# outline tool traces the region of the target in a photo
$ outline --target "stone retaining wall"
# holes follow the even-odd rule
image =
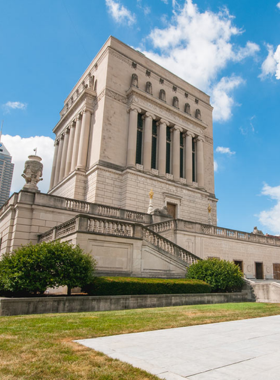
[[[235,302],[252,302],[251,294],[248,290],[237,293],[224,293],[202,294],[188,294],[156,295],[106,296],[78,296],[64,297],[26,298],[0,298],[0,315],[5,316],[29,314],[63,313],[70,312],[110,311],[115,310],[161,307],[201,304],[209,304]]]

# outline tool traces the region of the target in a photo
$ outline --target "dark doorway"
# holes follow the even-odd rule
[[[256,279],[263,279],[263,263],[257,262],[255,262],[255,267]]]
[[[280,280],[280,264],[278,263],[274,263],[273,266],[273,273],[274,279],[279,280]]]
[[[175,220],[176,216],[176,205],[171,203],[167,203],[167,208],[168,214],[170,214]]]
[[[234,260],[234,264],[238,266],[239,266],[240,269],[243,273],[243,261]]]

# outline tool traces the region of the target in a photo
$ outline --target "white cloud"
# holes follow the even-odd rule
[[[279,44],[274,55],[274,57],[276,61],[276,74],[275,72],[276,79],[280,79],[280,46]]]
[[[265,226],[266,226],[272,231],[276,234],[280,234],[280,186],[272,187],[266,184],[264,184],[261,194],[269,196],[272,200],[276,200],[276,205],[270,209],[266,211],[266,210],[262,211],[258,216],[260,222]]]
[[[147,15],[151,12],[151,8],[148,6],[143,6],[142,4],[142,0],[137,0],[137,7],[141,9],[144,13],[146,15]]]
[[[20,191],[25,183],[25,182],[21,175],[23,173],[24,165],[25,161],[27,160],[29,155],[34,154],[33,149],[36,148],[38,149],[37,154],[42,158],[43,168],[43,181],[38,183],[39,190],[42,192],[47,192],[49,188],[50,179],[52,163],[54,146],[54,141],[50,137],[42,136],[36,136],[27,138],[23,138],[18,135],[14,136],[6,135],[2,135],[2,141],[12,157],[12,161],[14,164],[14,169],[12,185],[11,189],[11,193]]]
[[[267,57],[262,64],[261,69],[261,74],[258,76],[262,79],[263,79],[269,75],[271,75],[271,76],[275,74],[277,66],[277,62],[274,56],[273,46],[269,44],[266,45],[268,52],[268,53]]]
[[[217,78],[229,62],[238,62],[250,56],[254,56],[259,49],[259,46],[252,42],[247,42],[246,47],[241,47],[230,41],[232,38],[242,33],[242,31],[233,25],[233,18],[226,9],[215,13],[208,10],[204,12],[200,12],[196,4],[193,4],[192,0],[186,0],[182,7],[177,6],[172,18],[166,27],[153,29],[149,37],[153,46],[153,50],[145,49],[141,49],[146,56],[155,61],[164,67],[195,86],[213,95],[215,108],[214,111],[214,119],[221,121],[227,120],[231,115],[231,109],[235,103],[229,93],[235,88],[242,83],[242,79],[236,75],[229,78],[222,78],[219,82]],[[220,110],[226,106],[225,111]]]
[[[161,0],[163,3],[168,4],[168,0]]]
[[[214,160],[214,171],[217,172],[218,170],[218,165],[217,161]]]
[[[276,79],[280,80],[280,45],[278,45],[275,51],[275,53],[272,45],[266,44],[267,50],[268,50],[268,54],[261,67],[261,74],[258,76],[262,79],[265,79],[266,77],[275,75]]]
[[[280,2],[278,3],[277,4],[276,6],[280,9]]]
[[[236,152],[231,151],[230,148],[226,147],[217,147],[216,150],[217,153],[232,155],[234,155]]]
[[[8,113],[13,109],[18,109],[22,110],[26,109],[27,105],[26,103],[16,102],[8,101],[8,102],[2,105],[2,106],[4,109],[6,113]]]
[[[223,77],[218,83],[214,85],[211,92],[212,94],[212,104],[214,108],[213,119],[216,121],[225,121],[229,119],[232,115],[232,108],[235,103],[234,98],[229,94],[236,88],[245,81],[241,77],[237,76],[233,76],[231,77]]]
[[[136,22],[136,19],[135,14],[133,14],[125,7],[118,2],[113,0],[106,0],[106,4],[109,12],[113,18],[117,23],[123,23],[127,22],[128,25],[131,25]]]

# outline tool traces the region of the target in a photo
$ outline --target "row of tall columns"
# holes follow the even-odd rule
[[[85,110],[78,115],[76,119],[74,119],[70,126],[69,125],[55,142],[55,146],[50,185],[50,189],[52,188],[70,173],[76,169],[83,171],[87,170],[86,169],[87,155],[90,130],[91,116],[91,111]]]
[[[137,128],[138,114],[140,111],[139,107],[132,106],[129,111],[129,126],[128,137],[127,160],[127,167],[134,167],[136,158]],[[155,116],[147,112],[143,117],[145,120],[144,128],[143,153],[143,167],[144,171],[151,171],[152,139],[152,124]],[[169,122],[161,118],[158,123],[159,128],[158,131],[158,174],[161,176],[165,176],[166,172],[166,130],[169,125]],[[172,149],[173,153],[172,158],[172,166],[173,178],[176,182],[180,180],[180,133],[183,129],[175,125],[172,129],[173,133],[172,142]],[[193,158],[192,147],[192,141],[195,136],[189,132],[185,132],[185,146],[186,150],[185,159],[185,176],[187,184],[192,184],[193,180],[193,167],[192,162]],[[204,167],[203,138],[199,135],[196,139],[197,144],[196,157],[196,177],[199,187],[204,187]]]

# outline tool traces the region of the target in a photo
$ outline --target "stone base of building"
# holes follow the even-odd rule
[[[194,222],[186,219],[173,219],[165,215],[152,215],[133,210],[101,204],[85,202],[47,194],[20,191],[14,194],[0,211],[0,254],[10,252],[24,244],[55,240],[68,241],[74,244],[79,244],[86,252],[90,252],[97,261],[97,270],[100,275],[120,275],[142,277],[176,278],[185,276],[187,267],[198,260],[213,257],[233,261],[241,267],[246,278],[274,279],[277,274],[274,268],[278,268],[280,249],[280,240],[276,237],[270,237],[221,228],[210,224]]]
[[[165,177],[161,178],[156,171],[146,172],[138,169],[128,169],[117,167],[103,163],[98,163],[85,173],[77,171],[73,172],[56,186],[51,190],[49,194],[93,203],[104,204],[115,207],[146,213],[149,206],[149,199],[147,195],[152,188],[155,195],[153,200],[154,208],[161,208],[169,203],[174,206],[175,217],[207,224],[209,220],[208,209],[208,205],[211,204],[211,223],[215,226],[217,221],[216,208],[217,200],[213,194],[210,194],[203,189],[198,188],[195,183],[190,186],[180,181],[169,180]]]

